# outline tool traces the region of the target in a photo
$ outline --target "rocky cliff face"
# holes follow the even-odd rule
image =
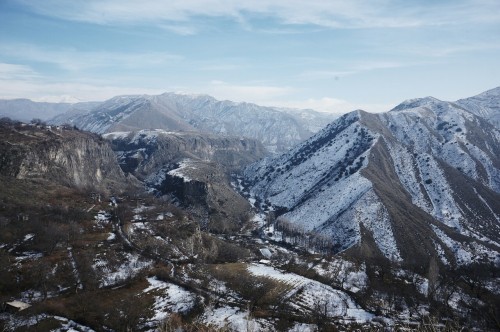
[[[268,159],[246,168],[246,180],[251,183],[251,192],[257,197],[262,197],[277,209],[287,212],[282,216],[306,231],[325,234],[333,240],[339,250],[362,250],[364,255],[378,256],[416,266],[425,266],[429,256],[439,257],[444,264],[458,265],[481,261],[490,262],[497,260],[500,249],[500,158],[500,132],[485,120],[452,103],[443,102],[433,98],[405,101],[389,113],[374,114],[358,111],[346,115],[335,121],[315,136],[287,153],[273,159]]]
[[[257,141],[250,139],[242,139],[235,137],[222,137],[217,135],[192,132],[170,132],[162,130],[143,130],[135,132],[117,132],[103,135],[111,142],[113,150],[118,154],[120,165],[124,171],[134,174],[140,179],[144,179],[167,164],[172,164],[187,158],[214,162],[218,164],[228,172],[234,172],[266,155],[265,147]]]
[[[142,130],[137,132],[117,132],[103,135],[112,144],[113,150],[117,153],[120,165],[125,172],[132,174],[145,183],[147,187],[158,195],[166,195],[178,202],[200,218],[207,227],[214,231],[223,231],[238,230],[248,221],[248,217],[251,207],[248,202],[237,193],[231,186],[231,174],[256,161],[264,156],[266,152],[262,144],[255,140],[247,139],[223,137],[211,134],[191,133],[177,133],[160,130]]]
[[[186,208],[200,220],[203,227],[217,233],[230,233],[234,231],[239,231],[249,225],[251,213],[251,204],[233,189],[230,183],[230,178],[222,167],[216,163],[191,159],[185,159],[169,168],[163,168],[147,179],[146,183],[160,193],[171,197],[178,201],[182,206]]]
[[[111,149],[108,142],[93,134],[67,129],[53,127],[35,126],[20,124],[15,125],[2,123],[0,127],[0,134],[2,138],[0,145],[0,174],[7,176],[14,177],[18,179],[41,179],[76,188],[109,191],[120,190],[133,182],[132,178],[127,178],[121,170]]]

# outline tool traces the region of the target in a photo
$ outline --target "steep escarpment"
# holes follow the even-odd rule
[[[358,111],[345,115],[302,144],[283,155],[256,163],[246,169],[245,174],[251,193],[281,213],[281,218],[290,221],[305,232],[324,234],[330,238],[338,250],[377,252],[388,259],[419,267],[423,267],[430,256],[439,257],[442,263],[456,266],[478,262],[494,262],[500,250],[500,203],[500,134],[490,123],[457,105],[432,98],[409,100],[387,113],[374,114]]]
[[[191,159],[186,159],[173,165],[170,170],[166,168],[161,169],[145,182],[158,194],[167,196],[178,202],[200,220],[203,227],[217,233],[229,233],[249,226],[251,207],[247,200],[234,190],[230,183],[230,177],[226,174],[225,170],[216,163]]]
[[[267,154],[262,144],[255,140],[232,137],[223,137],[215,135],[192,132],[170,132],[162,130],[143,130],[135,132],[114,132],[103,136],[111,142],[113,150],[118,154],[120,165],[125,172],[131,173],[142,179],[166,165],[178,162],[186,158],[215,162],[225,169],[228,173],[236,171],[249,164],[258,160]]]
[[[136,182],[131,178],[126,177],[119,167],[114,154],[107,142],[93,134],[78,131],[69,128],[2,123],[0,127],[0,134],[2,138],[0,145],[0,174],[19,179],[39,179],[81,189],[91,189],[103,191],[118,191]]]
[[[231,174],[264,156],[266,152],[262,144],[254,140],[238,138],[222,137],[211,134],[169,132],[161,130],[142,130],[137,132],[117,132],[104,135],[112,144],[113,150],[117,153],[120,165],[125,172],[132,174],[144,182],[149,189],[158,195],[167,196],[188,209],[202,220],[204,225],[214,231],[239,230],[247,221],[252,206],[231,187]]]

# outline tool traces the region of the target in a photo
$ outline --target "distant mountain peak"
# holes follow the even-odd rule
[[[494,88],[481,93],[477,95],[472,97],[472,98],[482,96],[490,96],[495,97],[500,96],[500,86],[495,88]]]
[[[66,103],[73,104],[78,103],[83,101],[74,96],[70,95],[61,95],[59,96],[44,96],[39,98],[33,99],[33,101],[38,102],[59,103]]]
[[[427,107],[439,104],[446,103],[436,98],[431,96],[426,96],[428,97],[409,99],[404,101],[389,111],[391,112],[395,112],[420,107]]]
[[[192,131],[209,132],[225,136],[240,136],[260,140],[271,152],[281,152],[306,139],[337,117],[333,114],[328,114],[305,110],[300,114],[276,108],[247,103],[238,103],[230,101],[220,101],[208,95],[198,95],[167,92],[160,95],[134,95],[118,96],[107,100],[88,112],[75,114],[74,112],[54,119],[55,123],[71,123],[82,129],[102,134],[113,131],[136,131],[142,129],[164,129],[168,131]]]

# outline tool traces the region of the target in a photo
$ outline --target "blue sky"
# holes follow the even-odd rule
[[[376,112],[386,110],[405,99],[431,95],[444,100],[453,100],[474,95],[500,85],[500,0],[415,1],[361,0],[264,0],[242,1],[222,0],[142,1],[120,0],[0,0],[0,98],[30,98],[34,100],[56,101],[70,97],[84,101],[105,99],[122,94],[157,94],[168,91],[209,94],[219,99],[254,102],[258,104],[318,109],[322,111],[344,112],[359,108]]]

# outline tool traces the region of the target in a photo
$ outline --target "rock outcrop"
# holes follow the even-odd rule
[[[213,231],[224,232],[242,229],[248,221],[251,208],[250,204],[234,190],[231,184],[231,175],[266,155],[264,147],[256,140],[231,137],[223,137],[213,134],[168,132],[163,130],[143,130],[136,132],[120,132],[105,134],[104,137],[111,142],[113,149],[117,154],[121,166],[124,172],[132,174],[145,183],[147,187],[158,195],[166,195],[189,210],[199,218],[206,227]]]
[[[0,127],[0,134],[2,138],[0,145],[0,174],[19,179],[40,179],[75,188],[104,191],[108,192],[121,190],[129,185],[138,183],[131,177],[125,176],[118,164],[115,156],[108,142],[94,134],[83,132],[69,128],[2,123]]]

